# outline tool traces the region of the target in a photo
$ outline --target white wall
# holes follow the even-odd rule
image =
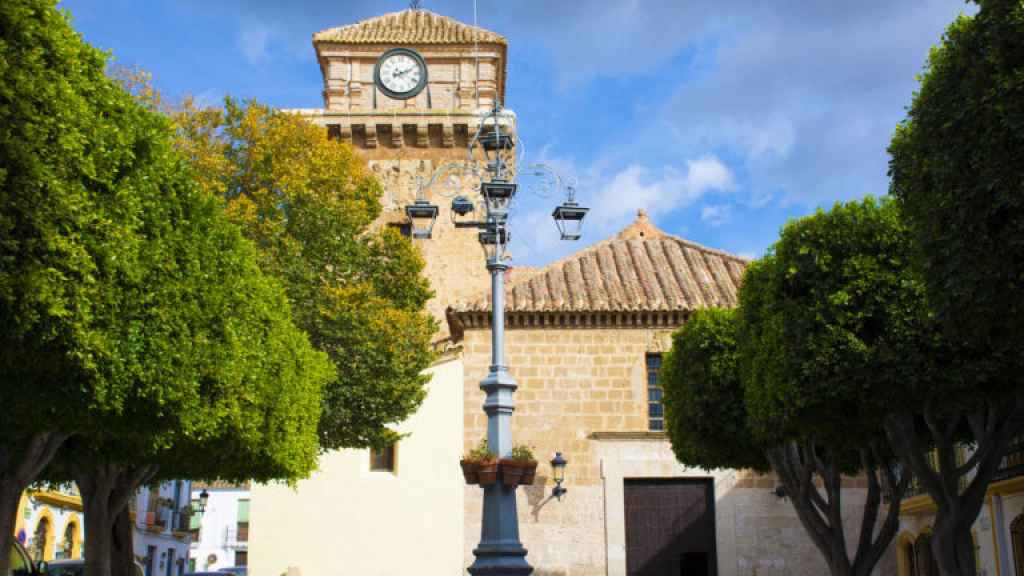
[[[463,484],[459,462],[462,446],[463,414],[463,371],[460,359],[446,359],[426,372],[432,376],[424,403],[416,414],[395,429],[412,434],[397,445],[396,473],[370,472],[368,450],[344,450],[321,456],[320,471],[307,480],[300,481],[295,490],[284,485],[252,486],[249,571],[251,576],[279,576],[294,567],[304,576],[358,575],[363,576],[405,576],[409,574],[462,574]]]
[[[248,542],[237,542],[237,527],[239,500],[250,500],[250,493],[248,489],[233,487],[229,488],[206,488],[209,496],[205,511],[202,516],[199,540],[191,542],[189,558],[195,560],[195,571],[218,570],[222,568],[235,566],[235,550],[248,550]],[[201,490],[193,490],[192,500],[199,500]],[[217,558],[210,563],[211,555]]]

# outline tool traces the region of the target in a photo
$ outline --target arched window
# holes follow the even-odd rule
[[[77,524],[73,521],[69,521],[66,526],[63,539],[61,545],[61,558],[67,559],[71,559],[76,557]]]
[[[938,576],[939,572],[931,550],[931,535],[928,533],[923,533],[917,539],[914,545],[915,551],[915,563],[917,571],[915,576]]]
[[[1015,569],[1015,576],[1024,576],[1024,513],[1021,513],[1011,524],[1012,546],[1013,550]]]
[[[39,519],[33,536],[32,547],[32,556],[35,562],[40,562],[46,560],[46,547],[47,541],[50,537],[50,522],[47,516]]]

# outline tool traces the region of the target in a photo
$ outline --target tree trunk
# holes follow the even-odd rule
[[[812,441],[799,445],[792,443],[766,451],[767,459],[780,479],[803,527],[823,556],[832,576],[869,576],[895,536],[898,528],[898,508],[909,482],[909,476],[898,477],[890,458],[882,458],[883,452],[876,447],[861,452],[864,473],[868,478],[867,497],[862,515],[860,535],[854,559],[849,558],[843,524],[841,499],[842,479],[834,457],[826,450],[821,459]],[[883,492],[890,499],[885,519],[880,529],[875,533]],[[816,477],[821,479],[825,494],[821,494],[814,481]]]
[[[85,576],[111,576],[111,549],[113,530],[113,519],[110,513],[110,502],[114,487],[114,481],[117,471],[115,466],[97,466],[96,469],[77,473],[76,479],[82,499],[85,518]]]
[[[1014,437],[1024,431],[1024,393],[1019,393],[1014,397],[991,402],[972,412],[958,411],[939,413],[931,402],[927,404],[923,414],[905,413],[888,415],[885,426],[893,449],[904,466],[910,469],[937,506],[931,548],[941,576],[976,576],[976,567],[971,527],[983,508],[986,491]],[[974,452],[965,463],[957,462],[958,433],[965,423],[971,431],[974,442]],[[928,437],[920,438],[917,427],[917,416],[922,416],[927,425]],[[938,468],[933,467],[926,456],[932,446],[936,452]],[[963,487],[961,479],[970,481]]]
[[[17,511],[22,493],[38,476],[41,472],[53,459],[57,451],[69,435],[57,432],[37,433],[24,439],[24,446],[5,445],[0,447],[0,574],[6,573],[10,566],[10,555],[14,539],[13,531],[16,524]]]
[[[115,464],[104,464],[100,463],[83,470],[77,470],[75,475],[81,494],[85,511],[86,541],[86,567],[85,576],[123,576],[132,574],[134,559],[132,532],[133,528],[127,508],[128,501],[141,485],[149,481],[155,474],[158,468],[154,465],[146,465],[130,468]]]
[[[18,506],[20,500],[21,490],[10,482],[0,482],[0,575],[7,574],[10,567],[10,553],[15,540],[14,530],[16,525]]]
[[[112,532],[111,549],[111,576],[134,576],[134,565],[135,559],[133,543],[133,524],[130,517],[130,511],[126,505],[117,515]]]

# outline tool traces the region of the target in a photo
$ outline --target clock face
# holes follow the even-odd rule
[[[375,81],[381,91],[392,98],[401,99],[408,99],[418,94],[426,84],[427,77],[425,64],[423,58],[414,50],[403,48],[397,48],[389,51],[380,58],[375,69]]]

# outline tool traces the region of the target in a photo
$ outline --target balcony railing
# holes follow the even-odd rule
[[[175,532],[188,532],[192,531],[191,522],[192,515],[187,512],[180,511],[173,513],[173,519],[172,530]]]
[[[224,548],[247,549],[248,545],[248,523],[240,523],[236,526],[230,526],[225,528],[225,537]]]
[[[1011,444],[1007,454],[1002,461],[991,483],[993,483],[1024,475],[1024,436],[1018,436]],[[908,488],[905,498],[909,498],[928,493],[916,477]],[[961,493],[965,489],[972,476],[966,475],[959,479]],[[961,450],[961,456],[958,460],[958,465],[963,463],[965,458],[969,455],[966,450]],[[934,452],[929,455],[929,460],[934,468],[936,464]]]
[[[996,482],[1024,475],[1024,434],[1014,439],[995,476],[992,482]]]

